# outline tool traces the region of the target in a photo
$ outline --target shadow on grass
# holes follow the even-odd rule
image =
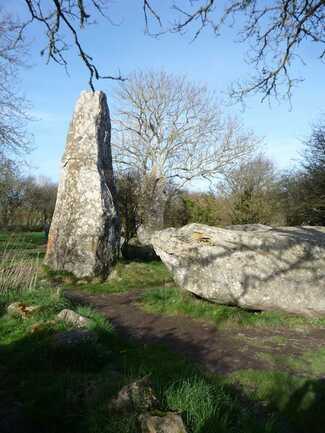
[[[320,433],[324,431],[325,419],[325,379],[319,379],[317,380],[306,380],[304,384],[296,389],[291,396],[284,408],[283,413],[287,415],[292,423],[297,426],[298,430],[295,431]]]
[[[0,300],[0,319],[6,312],[6,303]]]
[[[227,384],[223,378],[205,375],[192,364],[160,345],[140,345],[121,338],[115,332],[96,329],[99,341],[91,344],[62,348],[53,345],[53,330],[49,329],[28,335],[9,344],[0,346],[0,433],[33,433],[37,432],[58,433],[72,432],[91,433],[139,433],[134,419],[129,416],[113,415],[108,412],[108,401],[123,385],[146,374],[150,374],[164,410],[168,408],[181,412],[189,432],[196,433],[252,433],[256,432],[289,433],[322,433],[325,420],[324,400],[325,388],[323,380],[309,380],[297,387],[285,404],[278,409],[275,402],[281,399],[283,384],[273,384],[273,402],[262,404],[248,397],[239,386]]]

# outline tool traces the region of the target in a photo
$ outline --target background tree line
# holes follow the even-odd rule
[[[17,165],[11,159],[0,158],[0,228],[5,229],[20,230],[24,229],[29,230],[43,230],[45,224],[49,224],[53,214],[55,204],[57,189],[57,184],[44,177],[37,178],[32,176],[25,176],[21,174]]]
[[[325,120],[323,116],[318,123],[313,126],[310,136],[305,142],[300,164],[296,169],[288,173],[279,173],[271,160],[260,154],[255,154],[227,172],[227,176],[212,186],[209,192],[195,192],[178,188],[170,181],[166,189],[167,199],[162,221],[165,227],[180,226],[193,222],[219,226],[254,223],[274,225],[325,225]],[[44,225],[50,222],[54,209],[57,189],[57,185],[48,179],[22,175],[17,165],[12,160],[1,157],[0,162],[0,224],[2,228],[10,228],[43,229]],[[116,172],[117,194],[117,202],[122,224],[124,237],[128,240],[136,236],[137,229],[143,222],[143,211],[148,200],[143,185],[143,176],[136,170],[129,169]]]
[[[311,134],[304,144],[304,150],[297,168],[288,173],[281,173],[277,170],[272,161],[261,154],[255,154],[227,172],[223,179],[212,186],[209,192],[193,192],[184,189],[178,190],[171,182],[169,186],[169,195],[163,218],[165,227],[180,226],[194,222],[218,226],[224,226],[234,224],[252,224],[257,223],[269,225],[325,225],[325,119],[321,118],[319,122],[313,126]],[[120,172],[117,176],[118,196],[118,202],[125,238],[128,240],[136,235],[137,227],[144,222],[141,217],[142,200],[146,201],[141,188],[141,176],[135,171]]]
[[[141,225],[150,231],[169,226],[177,226],[192,222],[220,225],[257,223],[275,225],[325,225],[325,121],[323,116],[313,128],[310,137],[306,140],[299,167],[290,173],[280,174],[271,160],[259,153],[260,141],[252,131],[246,129],[238,118],[227,116],[225,108],[206,87],[192,82],[183,76],[175,76],[164,71],[156,72],[136,72],[127,82],[121,82],[115,96],[117,108],[113,120],[112,147],[118,193],[117,202],[122,221],[124,237],[128,240],[135,236],[137,228]],[[50,221],[53,213],[57,186],[48,179],[22,176],[18,160],[2,147],[0,154],[0,223],[3,227],[22,226],[40,228]],[[190,192],[186,189],[194,181],[209,182],[211,190],[207,193]]]

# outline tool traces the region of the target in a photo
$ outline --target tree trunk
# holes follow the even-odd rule
[[[164,228],[164,216],[166,204],[168,200],[167,182],[165,178],[157,176],[154,172],[144,178],[141,186],[140,211],[141,222],[144,227],[150,231],[160,230],[160,229]]]

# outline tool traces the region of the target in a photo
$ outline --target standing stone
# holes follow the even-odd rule
[[[119,225],[118,216],[114,204],[115,190],[113,174],[110,138],[111,132],[110,117],[105,94],[101,92],[83,91],[78,99],[68,133],[65,151],[62,160],[62,171],[58,191],[57,200],[49,235],[46,258],[46,263],[50,268],[60,271],[69,271],[79,278],[99,276],[107,277],[118,254],[119,240]]]

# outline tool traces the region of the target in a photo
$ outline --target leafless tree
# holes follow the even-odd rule
[[[30,143],[26,129],[27,123],[30,117],[28,114],[28,103],[21,93],[18,85],[19,81],[18,73],[20,68],[23,64],[26,46],[24,41],[19,36],[21,27],[21,23],[14,21],[11,17],[0,10],[0,156],[5,157],[11,157],[23,154],[30,149]]]
[[[140,174],[142,181],[143,195],[146,199],[143,215],[150,219],[154,217],[155,221],[151,221],[154,226],[161,226],[164,204],[168,198],[168,186],[172,183],[175,191],[194,179],[211,179],[226,172],[253,151],[258,141],[252,132],[244,130],[239,121],[233,118],[225,118],[215,97],[205,86],[191,83],[184,77],[175,76],[162,71],[155,71],[134,73],[129,80],[120,84],[117,94],[118,114],[115,123],[117,127],[113,137],[113,151],[115,161],[120,168],[131,168]]]
[[[19,170],[18,164],[11,160],[1,157],[0,162],[0,226],[6,227],[11,226],[42,227],[46,223],[50,223],[54,208],[56,199],[57,185],[47,178],[36,178],[32,176],[24,177]]]
[[[275,181],[277,177],[277,172],[273,161],[263,155],[260,153],[248,160],[243,162],[233,169],[228,172],[227,176],[219,185],[223,193],[227,195],[242,193],[248,191],[251,193],[259,193],[268,190]]]
[[[231,220],[233,224],[248,224],[252,223],[273,224],[277,224],[283,220],[281,212],[282,210],[279,201],[279,177],[273,161],[261,154],[258,154],[249,160],[243,162],[229,172],[225,178],[217,186],[217,190],[225,197],[229,204]]]
[[[22,190],[19,180],[19,170],[16,164],[11,160],[4,157],[0,155],[0,204],[1,202],[0,211],[0,224],[6,226],[8,225],[15,211],[21,204]]]

